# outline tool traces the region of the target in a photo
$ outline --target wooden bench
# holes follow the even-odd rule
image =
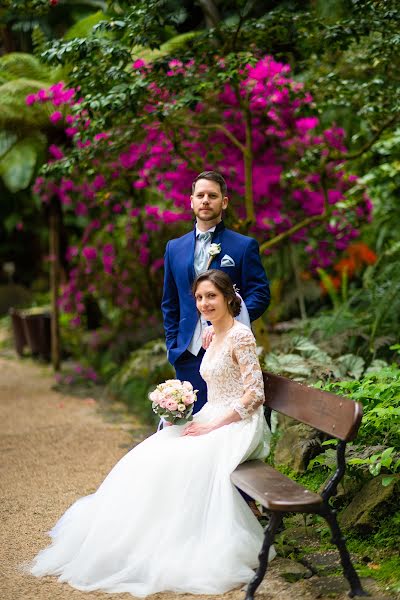
[[[254,578],[247,587],[246,600],[253,600],[255,592],[264,577],[267,570],[269,549],[286,513],[312,513],[320,515],[325,518],[331,530],[333,543],[337,546],[339,552],[344,574],[350,585],[349,597],[368,595],[363,589],[359,578],[352,563],[334,511],[329,504],[330,498],[336,494],[338,485],[345,472],[345,453],[346,443],[355,438],[362,419],[362,405],[349,399],[316,389],[307,387],[283,377],[268,373],[264,373],[265,394],[267,407],[313,427],[339,440],[337,446],[337,469],[329,480],[320,495],[310,491],[260,460],[254,460],[243,463],[232,473],[231,478],[234,485],[259,502],[270,514],[269,524],[265,530],[264,541],[259,556],[259,565]]]

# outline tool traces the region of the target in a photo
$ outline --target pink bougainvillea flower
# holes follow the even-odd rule
[[[64,156],[64,154],[60,148],[54,144],[51,144],[49,147],[49,152],[52,156],[54,158],[57,160],[59,160],[63,158]]]
[[[65,132],[67,136],[72,137],[78,132],[78,129],[75,127],[69,127],[65,129]]]
[[[46,101],[48,99],[47,92],[45,89],[40,89],[42,90],[39,90],[36,96],[36,100],[37,99],[42,102]]]
[[[29,106],[35,103],[36,101],[36,95],[34,94],[29,94],[28,96],[27,94],[25,101],[28,106]]]
[[[76,215],[79,216],[86,216],[88,213],[88,208],[86,204],[82,202],[78,202],[76,205],[75,210]]]
[[[59,111],[54,111],[50,116],[50,121],[54,124],[61,120],[63,117],[62,113]]]
[[[114,256],[112,255],[103,255],[102,259],[104,271],[109,274],[112,274],[113,270],[114,260]]]
[[[87,246],[82,249],[82,253],[84,257],[88,260],[95,260],[97,257],[97,251],[95,247],[91,246]]]
[[[305,133],[312,129],[313,129],[318,126],[320,120],[316,117],[307,117],[305,118],[301,118],[296,120],[295,124],[300,133]]]
[[[109,136],[110,135],[104,132],[100,132],[102,133],[95,134],[94,139],[97,141],[99,141],[103,139],[107,139]]]
[[[109,256],[110,256],[114,255],[115,251],[113,244],[109,243],[103,245],[103,254]]]

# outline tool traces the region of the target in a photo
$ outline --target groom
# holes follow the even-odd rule
[[[207,325],[199,315],[191,289],[195,277],[209,268],[218,269],[226,272],[237,287],[247,309],[251,322],[260,317],[269,305],[270,298],[269,283],[260,259],[258,243],[252,238],[225,228],[221,215],[228,205],[227,188],[224,178],[215,171],[206,171],[199,174],[192,184],[191,207],[197,220],[194,230],[179,238],[168,242],[165,253],[165,268],[162,307],[167,348],[169,361],[175,368],[177,379],[188,380],[198,392],[193,412],[198,412],[208,399],[206,385],[199,372],[200,364],[205,351],[202,345],[202,336]]]

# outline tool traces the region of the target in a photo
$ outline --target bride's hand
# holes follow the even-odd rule
[[[214,335],[214,329],[212,325],[205,328],[202,335],[202,348],[207,349],[211,343],[212,340]]]
[[[185,428],[182,433],[183,436],[197,436],[202,435],[208,433],[216,427],[211,423],[202,423],[190,422]]]

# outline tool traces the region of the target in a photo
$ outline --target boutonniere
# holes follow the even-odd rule
[[[215,256],[217,256],[221,251],[221,244],[219,243],[212,243],[209,248],[208,253],[209,257],[210,257],[207,264],[207,271],[209,268],[211,263]]]

